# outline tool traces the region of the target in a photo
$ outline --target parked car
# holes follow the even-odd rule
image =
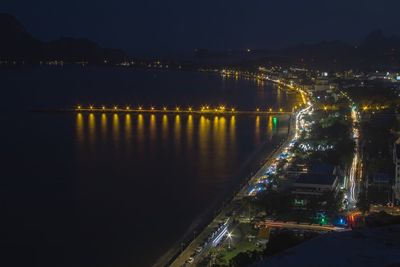
[[[194,258],[193,257],[189,257],[186,262],[186,263],[191,264],[194,262]]]

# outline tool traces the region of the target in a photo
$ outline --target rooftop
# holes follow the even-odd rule
[[[373,177],[373,182],[378,183],[389,183],[391,179],[389,175],[390,174],[384,173],[375,173]]]
[[[335,168],[335,166],[330,164],[321,163],[315,164],[316,163],[312,164],[310,169],[310,173],[327,174],[334,174]]]
[[[333,185],[337,177],[332,174],[314,173],[301,173],[295,183],[296,184],[312,184],[329,185]]]

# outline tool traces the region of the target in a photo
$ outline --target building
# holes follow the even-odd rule
[[[330,86],[329,79],[327,78],[319,78],[315,80],[314,89],[315,92],[323,91],[327,91],[330,90]]]
[[[393,153],[393,158],[395,166],[395,179],[393,187],[393,191],[395,200],[398,202],[400,201],[400,137],[395,143]]]
[[[385,173],[375,173],[372,178],[372,185],[380,187],[389,187],[391,180],[389,174]]]
[[[311,199],[320,197],[328,193],[332,193],[337,194],[339,190],[339,172],[337,168],[333,165],[325,164],[317,163],[319,164],[313,164],[303,169],[304,171],[300,173],[295,181],[291,187],[291,192],[295,197],[294,206],[304,208]]]
[[[333,174],[315,173],[302,173],[295,182],[292,186],[292,194],[298,195],[317,196],[321,196],[326,193],[332,192],[337,193],[338,191],[338,176]]]

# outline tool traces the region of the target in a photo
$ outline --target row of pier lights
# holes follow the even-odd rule
[[[265,109],[257,108],[251,111],[247,110],[248,111],[240,111],[234,108],[228,108],[224,106],[214,107],[214,108],[207,105],[206,106],[202,106],[198,109],[196,109],[189,107],[185,109],[181,109],[180,107],[176,107],[173,109],[168,109],[167,107],[163,107],[160,109],[155,108],[157,107],[152,106],[147,109],[141,106],[136,107],[138,108],[133,108],[130,106],[126,106],[125,108],[121,108],[117,106],[109,107],[104,106],[98,107],[91,105],[86,107],[79,105],[75,108],[75,111],[81,111],[104,112],[163,112],[186,113],[198,112],[209,113],[254,113],[258,112],[263,113],[284,113],[296,111],[301,105],[297,106],[297,105],[293,107],[291,111],[285,110],[282,108],[277,109],[269,108]]]

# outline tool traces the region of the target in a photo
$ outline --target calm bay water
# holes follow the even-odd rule
[[[226,116],[123,114],[55,113],[30,113],[25,109],[70,107],[78,104],[113,104],[187,106],[197,107],[203,104],[233,106],[239,109],[247,109],[289,106],[298,101],[297,97],[269,85],[247,81],[222,78],[212,74],[188,72],[161,72],[137,71],[124,69],[64,67],[0,70],[0,76],[5,94],[0,115],[2,129],[0,133],[2,172],[0,195],[3,217],[1,225],[3,260],[10,266],[150,266],[185,234],[193,230],[203,216],[236,187],[248,172],[251,160],[272,150],[286,136],[288,123],[287,117],[280,117],[275,125],[270,116]]]

